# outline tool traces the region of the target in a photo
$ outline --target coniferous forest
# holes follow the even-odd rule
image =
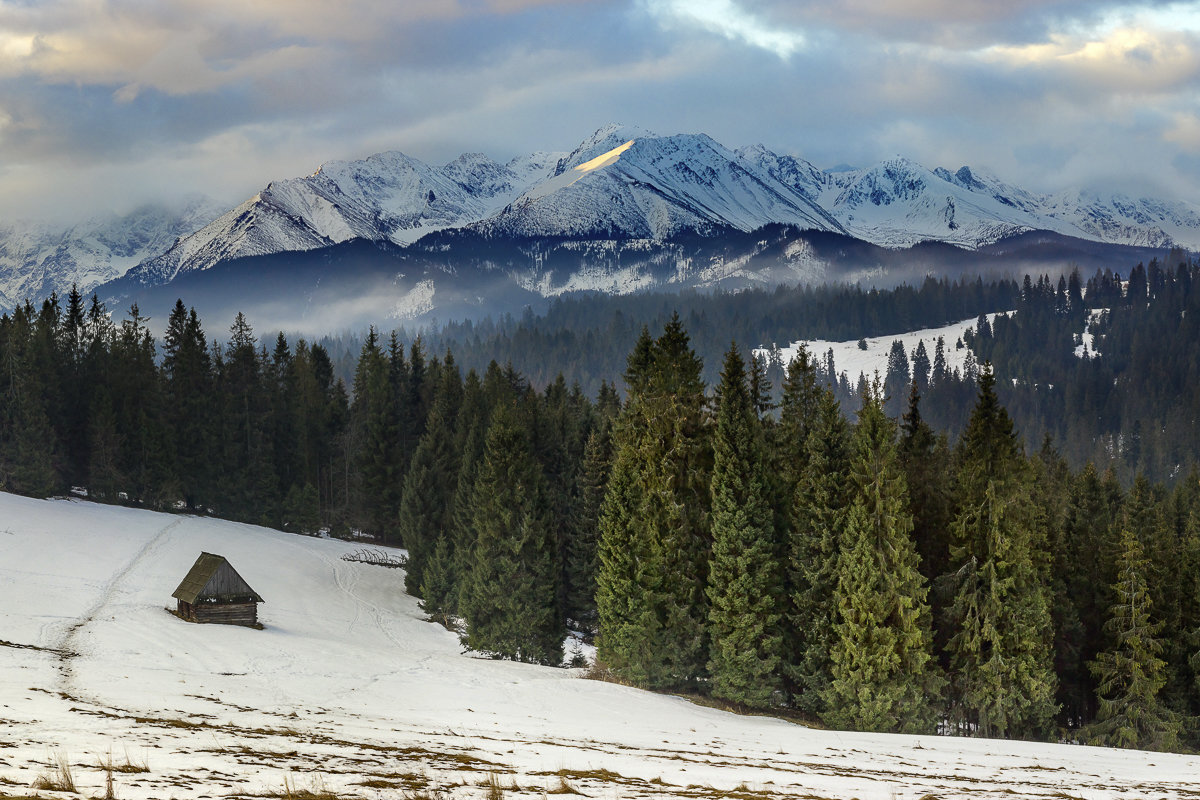
[[[642,687],[707,695],[743,708],[788,711],[838,728],[1076,741],[1159,750],[1200,746],[1200,481],[1196,464],[1200,305],[1195,265],[1168,270],[1153,263],[1129,274],[1004,282],[932,283],[894,296],[941,295],[944,305],[906,311],[906,326],[993,310],[1006,297],[1015,313],[983,318],[967,337],[982,366],[961,375],[936,359],[897,359],[888,375],[851,382],[805,351],[786,366],[749,358],[717,316],[671,315],[620,346],[621,378],[588,392],[562,377],[532,381],[511,364],[474,363],[502,340],[474,335],[455,349],[443,345],[462,331],[421,339],[367,334],[346,384],[326,346],[283,336],[262,342],[242,315],[218,338],[180,300],[159,342],[135,307],[117,323],[99,301],[76,293],[0,317],[0,489],[38,496],[85,492],[93,500],[221,516],[302,533],[365,535],[408,549],[405,585],[432,618],[458,627],[466,647],[498,657],[561,664],[567,628],[596,635],[600,672]],[[796,291],[834,325],[870,310],[893,314],[885,293],[842,289]],[[726,339],[717,362],[698,355],[694,329]],[[1103,341],[1102,355],[1072,352],[1085,323]],[[534,355],[547,330],[530,321],[524,329]],[[587,338],[581,327],[556,342],[560,349]]]

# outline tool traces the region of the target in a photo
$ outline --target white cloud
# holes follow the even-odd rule
[[[648,7],[653,14],[666,21],[678,21],[694,25],[731,40],[736,41],[771,52],[785,60],[804,47],[807,40],[803,33],[797,30],[776,27],[741,7],[731,0],[650,0]]]

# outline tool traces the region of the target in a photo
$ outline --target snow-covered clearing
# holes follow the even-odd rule
[[[888,358],[893,341],[901,340],[910,361],[920,342],[924,341],[930,364],[934,361],[937,339],[943,337],[947,370],[963,370],[970,350],[965,344],[962,348],[955,346],[966,331],[977,326],[978,316],[939,327],[876,337],[865,338],[866,349],[860,348],[858,339],[846,341],[812,340],[799,340],[779,349],[780,362],[785,366],[794,358],[803,343],[818,363],[824,363],[826,353],[832,348],[836,373],[845,373],[852,386],[862,373],[869,381],[877,371],[881,381],[886,377]],[[760,347],[754,351],[755,355],[771,359],[772,347]],[[990,324],[994,322],[997,312],[986,315]]]
[[[103,760],[149,770],[114,774],[115,795],[122,799],[275,796],[291,795],[390,798],[417,791],[483,798],[494,775],[506,796],[540,798],[547,792],[572,790],[590,797],[882,798],[977,797],[1183,798],[1200,796],[1200,758],[1036,743],[826,732],[770,718],[740,716],[621,686],[588,680],[576,672],[464,656],[454,634],[424,620],[415,600],[402,592],[403,571],[341,560],[354,544],[296,536],[229,522],[101,506],[79,501],[42,501],[0,494],[0,794],[23,796],[58,756],[67,758],[82,796],[104,796]],[[223,554],[266,601],[260,608],[261,630],[186,623],[166,612],[173,591],[201,550]],[[67,796],[41,788],[41,797]]]
[[[1091,309],[1080,337],[1080,344],[1076,345],[1074,352],[1075,357],[1082,358],[1086,352],[1091,357],[1098,357],[1102,354],[1096,350],[1096,342],[1092,327],[1104,315],[1108,313],[1109,309]]]

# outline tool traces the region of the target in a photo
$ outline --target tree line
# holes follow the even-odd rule
[[[97,500],[203,512],[292,530],[366,534],[408,548],[406,586],[430,616],[460,627],[467,646],[499,657],[560,664],[567,627],[596,634],[601,665],[621,680],[655,689],[696,691],[751,708],[792,709],[841,728],[1080,740],[1162,749],[1196,745],[1200,729],[1200,478],[1194,473],[1170,487],[1139,478],[1126,490],[1112,468],[1072,468],[1049,442],[1029,453],[1001,401],[992,369],[981,367],[961,435],[940,434],[923,418],[923,398],[964,377],[931,368],[927,381],[910,379],[900,420],[888,414],[885,383],[862,381],[852,420],[838,402],[839,385],[814,357],[801,350],[775,391],[765,366],[729,344],[713,387],[680,317],[669,318],[656,338],[644,326],[625,359],[624,399],[606,382],[593,399],[560,377],[539,390],[511,366],[462,371],[452,353],[368,333],[347,388],[323,346],[278,336],[269,350],[239,314],[224,341],[209,340],[195,312],[177,302],[160,348],[135,308],[117,325],[94,296],[89,304],[76,291],[0,318],[0,489],[44,496],[79,488]]]

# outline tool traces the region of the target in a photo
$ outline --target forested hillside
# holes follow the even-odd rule
[[[620,387],[603,381],[594,396],[561,378],[532,382],[511,365],[461,369],[458,352],[478,355],[510,335],[502,328],[450,352],[426,341],[367,335],[347,388],[324,346],[277,336],[268,347],[240,314],[224,340],[209,338],[196,314],[178,302],[160,347],[136,311],[115,325],[99,302],[73,294],[0,318],[0,489],[42,496],[76,490],[100,501],[195,511],[302,532],[359,533],[408,548],[407,588],[433,617],[459,627],[468,647],[499,657],[558,664],[567,625],[597,634],[601,663],[614,677],[652,688],[698,692],[744,706],[793,710],[836,727],[1074,740],[1167,749],[1200,743],[1200,476],[1187,470],[1194,427],[1182,421],[1169,442],[1156,415],[1194,414],[1195,394],[1169,389],[1195,385],[1195,266],[1166,269],[1136,268],[1124,290],[1118,277],[954,285],[932,281],[894,296],[843,288],[798,293],[824,331],[912,308],[910,326],[929,321],[902,298],[945,293],[948,315],[1010,295],[1016,314],[981,320],[967,342],[998,365],[960,372],[905,356],[880,382],[832,376],[819,355],[802,351],[780,377],[726,340],[715,383],[682,315],[639,330],[623,354]],[[729,301],[729,319],[750,320],[754,298],[684,298],[708,341],[738,326],[704,313]],[[1071,464],[1052,439],[1032,448],[1021,440],[1022,417],[1089,447],[1103,460]],[[1167,462],[1180,453],[1165,482],[1121,479],[1144,464]],[[551,339],[538,319],[508,327],[527,332],[533,358]],[[1086,358],[1073,353],[1091,306],[1107,308],[1088,328],[1096,337]],[[558,309],[586,334],[588,304]],[[1123,398],[1134,396],[1147,416],[1131,420]],[[1085,433],[1107,423],[1111,447]],[[1046,410],[1062,394],[1063,419]],[[1142,427],[1139,439],[1122,433],[1134,421]]]

